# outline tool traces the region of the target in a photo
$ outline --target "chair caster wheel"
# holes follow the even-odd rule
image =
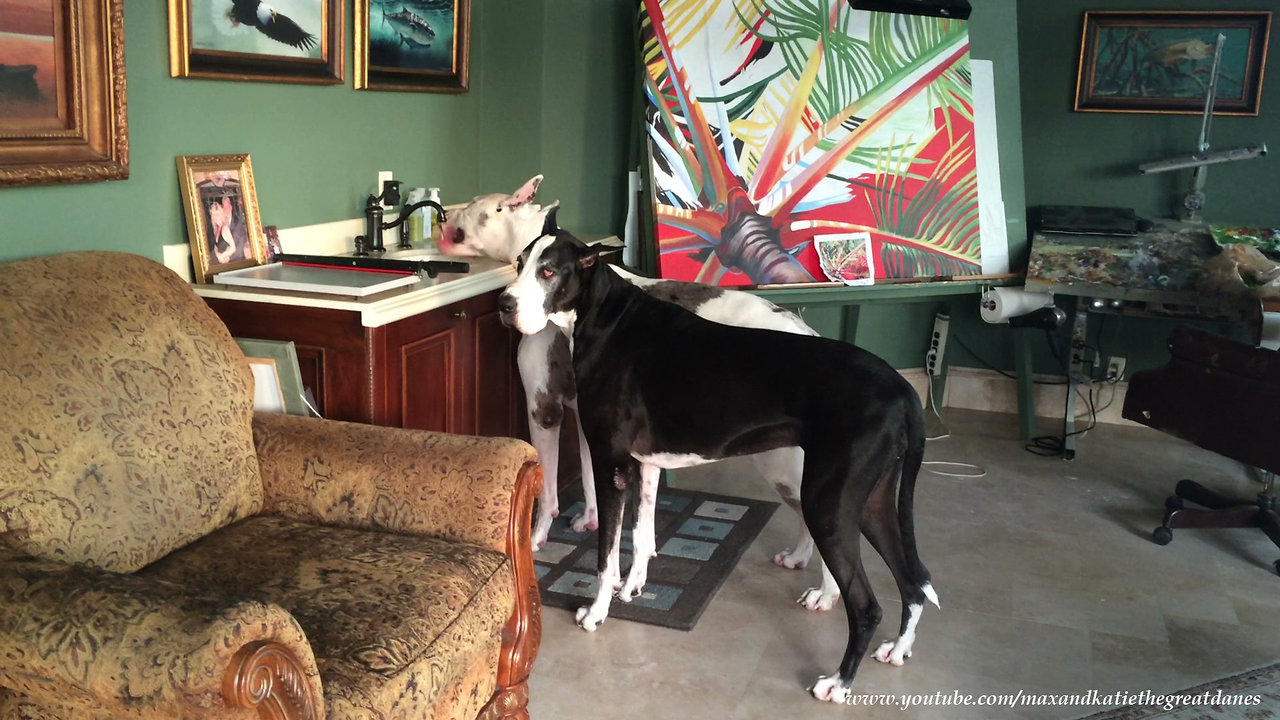
[[[1183,508],[1183,499],[1178,496],[1168,496],[1164,503],[1167,510],[1171,511],[1180,510]]]
[[[1172,533],[1171,529],[1165,526],[1159,526],[1152,531],[1152,541],[1157,544],[1162,546],[1167,545],[1172,541]]]

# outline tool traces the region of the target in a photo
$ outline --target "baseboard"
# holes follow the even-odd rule
[[[1018,410],[1016,381],[995,371],[977,368],[949,367],[947,371],[946,388],[943,398],[934,398],[939,409],[943,407],[1015,414]],[[1060,419],[1064,416],[1067,387],[1063,376],[1036,375],[1034,390],[1036,415],[1043,418]],[[1094,383],[1093,390],[1098,422],[1140,427],[1120,416],[1128,383],[1122,381],[1114,384],[1102,382]],[[920,394],[923,405],[927,405],[928,376],[923,368],[906,368],[898,371]],[[1075,415],[1078,420],[1088,420],[1091,411],[1084,399],[1078,395],[1076,399]],[[1088,387],[1080,386],[1080,393],[1088,393]]]

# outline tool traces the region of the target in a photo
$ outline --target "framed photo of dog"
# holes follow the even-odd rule
[[[0,187],[124,179],[129,176],[123,25],[123,0],[87,0],[71,3],[55,0],[0,0]]]
[[[172,77],[320,84],[340,84],[344,78],[344,43],[345,9],[344,0],[271,0],[270,4],[257,0],[169,0],[169,27],[170,69]]]
[[[1219,34],[1225,36],[1213,112],[1226,115],[1258,115],[1271,19],[1270,11],[1217,11],[1195,12],[1171,11],[1085,11],[1074,109],[1080,112],[1203,113]]]
[[[260,219],[249,154],[230,155],[179,156],[177,161],[195,281],[208,284],[215,273],[260,265],[267,261],[267,245]]]
[[[470,0],[432,0],[422,3],[385,3],[374,0],[354,0],[355,74],[354,84],[357,89],[457,93],[467,91],[469,79]]]

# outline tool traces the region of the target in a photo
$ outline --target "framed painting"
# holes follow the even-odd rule
[[[257,0],[169,0],[170,71],[172,76],[217,79],[320,84],[340,84],[344,78],[344,27],[345,9],[343,0],[271,0],[270,6]]]
[[[85,0],[79,3],[62,0],[0,0],[0,186],[88,182],[128,178],[128,143],[123,28],[123,0]]]
[[[1203,114],[1219,34],[1225,36],[1213,112],[1228,115],[1258,115],[1271,19],[1270,11],[1216,11],[1194,12],[1172,11],[1085,11],[1074,110],[1079,111]]]
[[[195,279],[196,283],[210,283],[215,273],[260,265],[267,261],[267,246],[260,220],[250,158],[247,154],[228,155],[180,156],[177,161]]]
[[[401,2],[386,3],[375,0],[355,0],[355,85],[356,89],[375,90],[436,92],[466,92],[469,80],[470,0],[408,0]]]

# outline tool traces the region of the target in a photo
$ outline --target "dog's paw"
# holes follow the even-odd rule
[[[848,687],[842,683],[837,675],[819,677],[810,691],[815,698],[822,701],[843,704],[848,704],[851,693],[851,683]]]
[[[534,526],[531,533],[531,544],[534,552],[538,551],[547,543],[554,514],[539,514],[535,519]]]
[[[577,515],[572,519],[571,524],[573,531],[579,533],[597,530],[599,526],[596,508],[589,508],[582,513]]]
[[[774,564],[789,569],[803,569],[807,567],[810,558],[808,554],[802,555],[791,549],[788,549],[776,554],[773,558]]]
[[[593,632],[602,624],[605,619],[603,615],[596,617],[592,612],[592,606],[585,606],[578,609],[575,618],[575,622],[579,627],[588,632]]]
[[[839,597],[839,592],[825,593],[819,588],[809,588],[797,599],[796,603],[802,605],[807,609],[813,611],[828,611],[833,607],[835,602]]]
[[[901,638],[895,640],[885,641],[877,648],[873,655],[874,659],[882,663],[886,663],[896,666],[901,666],[905,663],[905,659],[911,657],[911,649],[909,644],[903,643]]]
[[[644,586],[647,580],[647,573],[643,572],[638,573],[633,570],[620,590],[617,591],[617,597],[623,602],[628,603],[642,594]]]

